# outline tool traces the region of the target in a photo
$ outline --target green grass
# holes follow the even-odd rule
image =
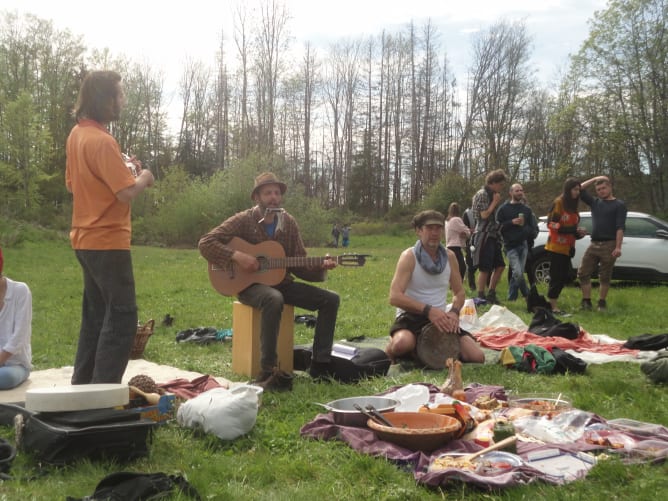
[[[617,460],[602,461],[585,480],[558,487],[539,483],[490,494],[465,484],[453,484],[443,492],[415,485],[412,474],[383,459],[361,455],[338,441],[323,442],[302,439],[298,430],[321,410],[311,402],[326,402],[346,396],[375,394],[397,384],[423,381],[441,384],[446,373],[414,370],[394,378],[378,378],[351,385],[316,383],[300,373],[290,394],[264,394],[256,426],[249,434],[229,443],[196,434],[171,422],[156,432],[149,457],[127,465],[84,461],[62,469],[41,467],[25,454],[19,454],[11,470],[16,479],[0,484],[0,499],[62,499],[67,495],[79,497],[92,493],[96,483],[106,474],[121,470],[185,474],[205,499],[268,500],[356,499],[405,500],[456,498],[461,499],[528,499],[581,500],[651,499],[668,490],[666,465],[621,465]],[[174,337],[179,330],[200,326],[231,327],[231,298],[220,297],[209,285],[204,263],[196,251],[135,247],[133,255],[140,320],[156,319],[156,331],[145,350],[145,358],[154,362],[238,380],[231,370],[231,342],[206,346],[178,345]],[[33,349],[35,370],[72,364],[78,335],[81,294],[81,272],[66,239],[25,240],[4,249],[6,275],[29,284],[33,293]],[[563,392],[572,398],[576,406],[608,418],[623,417],[668,425],[666,387],[649,384],[636,363],[612,363],[592,366],[584,376],[534,376],[506,370],[496,365],[464,365],[463,376],[466,383],[498,384],[515,391]],[[400,250],[414,243],[413,235],[388,237],[354,237],[349,251],[373,254],[364,268],[339,268],[331,272],[326,286],[338,292],[342,299],[336,334],[338,340],[361,335],[369,337],[385,337],[395,311],[388,303],[388,288]],[[660,333],[666,331],[665,306],[668,301],[668,286],[615,284],[609,295],[609,312],[578,313],[579,291],[572,286],[564,290],[559,306],[576,314],[568,320],[578,321],[590,333],[605,333],[620,339],[643,333]],[[302,325],[295,325],[296,343],[309,343],[314,330]],[[531,318],[520,301],[508,307],[528,323]],[[159,322],[169,312],[176,320],[172,327],[162,327]],[[13,438],[13,430],[0,427],[0,437]],[[335,249],[310,249],[311,255],[322,255]],[[499,287],[500,298],[506,293],[505,282]]]

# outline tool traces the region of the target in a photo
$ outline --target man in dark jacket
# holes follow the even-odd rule
[[[515,301],[518,297],[518,290],[525,298],[528,294],[528,289],[524,277],[524,273],[528,252],[528,241],[533,232],[532,226],[535,220],[530,208],[523,203],[524,197],[523,187],[517,183],[510,186],[510,200],[502,205],[498,210],[496,215],[503,241],[505,251],[511,271],[511,277],[508,295],[508,301]]]

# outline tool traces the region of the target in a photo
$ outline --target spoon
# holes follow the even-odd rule
[[[504,447],[516,441],[518,436],[512,435],[488,447],[476,452],[463,457],[462,460],[465,461],[470,461],[479,456],[484,454]]]

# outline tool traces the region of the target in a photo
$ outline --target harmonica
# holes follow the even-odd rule
[[[266,208],[265,210],[264,217],[258,221],[258,223],[262,223],[269,214],[280,214],[286,211],[282,208]]]

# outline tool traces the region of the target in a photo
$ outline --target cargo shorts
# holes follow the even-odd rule
[[[588,284],[591,280],[592,275],[598,267],[598,278],[601,283],[609,284],[611,280],[613,267],[617,257],[612,256],[612,252],[615,248],[617,242],[613,240],[607,240],[605,241],[592,241],[583,256],[577,275],[580,284]]]

